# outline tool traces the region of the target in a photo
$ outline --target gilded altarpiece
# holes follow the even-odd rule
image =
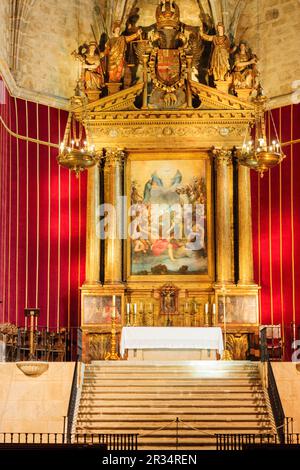
[[[138,40],[135,46],[141,71],[140,78],[126,88],[107,86],[108,95],[87,103],[77,97],[73,102],[72,111],[77,119],[83,123],[89,140],[101,156],[100,165],[89,170],[87,212],[87,254],[86,281],[81,290],[84,360],[103,359],[109,348],[109,315],[112,295],[120,298],[117,327],[118,336],[123,325],[164,326],[204,326],[219,325],[227,330],[228,347],[237,359],[245,358],[249,347],[249,336],[258,332],[258,302],[259,288],[253,280],[250,169],[240,165],[235,157],[235,149],[242,146],[250,124],[254,122],[254,107],[250,100],[239,97],[239,93],[229,93],[227,81],[217,81],[213,87],[195,80],[192,71],[199,48],[183,38],[181,30],[192,31],[180,22],[178,6],[173,10],[167,1],[157,8],[154,40]],[[99,208],[102,202],[119,208],[123,197],[127,197],[126,208],[110,219],[110,230],[113,236],[101,241],[99,235]],[[177,213],[189,204],[194,209],[188,232],[182,230],[182,223]],[[156,215],[158,219],[157,229],[148,234],[149,211],[157,204],[163,204],[165,209]],[[162,49],[164,28],[168,30],[169,41]],[[115,236],[125,227],[131,227],[124,237]],[[165,216],[169,217],[169,230],[164,234]],[[85,323],[88,314],[93,320],[92,324]],[[133,216],[132,207],[139,218],[138,223]],[[169,74],[175,79],[171,84]]]

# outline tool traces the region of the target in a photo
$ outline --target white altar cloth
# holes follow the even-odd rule
[[[199,350],[217,350],[221,356],[224,349],[222,329],[217,327],[207,328],[169,327],[124,327],[122,330],[120,346],[121,355],[124,356],[125,350],[130,349],[174,349],[179,350],[181,349],[190,350],[194,349]]]

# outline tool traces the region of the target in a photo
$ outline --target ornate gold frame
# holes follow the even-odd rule
[[[130,201],[131,161],[164,160],[197,160],[202,159],[206,160],[207,188],[207,231],[208,253],[208,274],[202,275],[165,275],[167,276],[152,275],[142,276],[132,275],[130,271],[131,253],[130,241],[126,240],[126,255],[125,264],[126,280],[129,284],[130,282],[149,283],[158,283],[173,282],[177,284],[190,283],[212,283],[214,280],[214,252],[213,219],[213,213],[212,209],[213,205],[212,188],[212,158],[208,150],[193,150],[179,149],[171,152],[166,150],[155,151],[157,150],[140,151],[128,150],[128,154],[126,168],[126,186],[125,191],[128,201]],[[129,215],[128,220],[129,223]]]

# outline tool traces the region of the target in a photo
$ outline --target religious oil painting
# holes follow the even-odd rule
[[[130,197],[131,201],[130,218],[130,259],[131,275],[140,276],[208,275],[207,230],[207,159],[179,159],[131,161],[130,182]]]
[[[225,305],[226,323],[231,324],[249,324],[254,325],[258,323],[258,316],[257,297],[255,296],[246,295],[234,296],[229,295],[225,297]],[[218,301],[218,313],[219,323],[224,323],[224,298],[221,296],[219,296]]]
[[[83,301],[83,325],[111,325],[111,317],[113,309],[113,296],[109,295],[105,296],[95,295],[85,295]],[[117,323],[121,323],[121,296],[116,296],[115,303],[116,319]]]

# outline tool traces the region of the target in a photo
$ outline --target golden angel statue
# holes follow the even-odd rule
[[[72,54],[75,58],[81,62],[82,68],[82,80],[84,84],[84,88],[86,92],[96,91],[100,91],[105,85],[105,80],[102,62],[97,43],[93,41],[91,43],[80,45],[78,52],[74,51]]]
[[[239,45],[238,49],[234,57],[233,82],[234,89],[251,89],[256,88],[257,83],[256,83],[258,75],[257,67],[258,59],[255,55],[251,53],[246,43],[242,41]]]
[[[122,79],[125,66],[125,58],[127,49],[127,45],[131,42],[141,37],[143,31],[140,29],[135,33],[131,35],[127,36],[121,35],[120,23],[116,22],[113,27],[113,35],[106,44],[105,49],[103,55],[108,57],[107,69],[108,73],[109,82],[114,83],[119,83]]]
[[[203,25],[200,26],[199,36],[203,39],[207,41],[212,42],[213,48],[210,60],[210,65],[209,74],[214,76],[214,81],[226,81],[230,70],[230,64],[229,60],[230,52],[230,43],[229,39],[225,34],[225,28],[223,23],[218,23],[216,28],[218,33],[214,35],[209,35],[203,32]]]

